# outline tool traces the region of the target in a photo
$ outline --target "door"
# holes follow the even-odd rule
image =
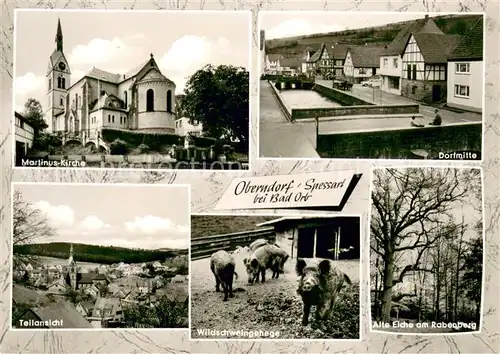
[[[21,166],[22,164],[22,159],[25,158],[25,151],[26,153],[25,143],[17,141],[16,142],[16,149],[15,153],[16,161],[16,166]]]
[[[298,258],[314,258],[314,250],[315,228],[298,228],[297,255]]]
[[[437,85],[433,85],[432,90],[432,100],[433,102],[437,102],[441,100],[441,86]]]
[[[315,256],[319,258],[334,259],[335,236],[334,226],[322,226],[317,229],[316,242],[316,250]]]

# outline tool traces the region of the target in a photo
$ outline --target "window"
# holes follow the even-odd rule
[[[64,105],[64,101],[62,97],[60,99],[60,106],[63,106]]]
[[[127,93],[128,95],[127,91],[124,91],[124,98],[125,108],[129,107],[128,106],[128,100]]]
[[[116,122],[115,121],[115,117],[113,114],[112,119],[112,123]]]
[[[167,93],[167,112],[171,112],[172,110],[172,94],[171,90],[168,90]]]
[[[51,90],[52,88],[52,80],[53,79],[49,78],[48,85],[48,89]]]
[[[112,122],[111,121],[111,115],[108,115],[108,123]]]
[[[412,66],[412,74],[413,80],[416,80],[417,78],[417,66],[418,65],[414,64]]]
[[[359,70],[359,74],[362,75],[366,74],[367,73],[365,68],[360,68]]]
[[[123,120],[124,124],[126,124],[127,120],[125,116]]]
[[[398,58],[393,58],[393,68],[398,68]]]
[[[388,65],[388,58],[384,58],[383,61],[383,65],[385,69]]]
[[[153,89],[149,89],[148,91],[147,89],[146,100],[146,111],[154,111],[154,93]]]
[[[62,88],[62,78],[60,77],[58,77],[57,82],[58,82],[57,84],[57,88]]]
[[[455,85],[455,96],[459,97],[463,97],[468,98],[470,95],[470,90],[469,86],[461,85]]]
[[[65,89],[65,78],[61,78],[61,88],[64,89]]]
[[[461,74],[466,74],[470,73],[470,64],[468,63],[457,63],[455,66],[455,72]]]

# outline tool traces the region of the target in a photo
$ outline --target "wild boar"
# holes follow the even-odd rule
[[[272,244],[273,250],[273,252],[278,255],[279,255],[280,259],[279,268],[279,273],[283,273],[284,265],[289,258],[289,256],[287,252],[282,249],[276,244],[274,244],[273,246]]]
[[[279,277],[279,275],[282,271],[281,265],[282,263],[283,257],[278,255],[276,255],[271,262],[271,266],[270,268],[272,271],[272,278],[274,278],[278,279]]]
[[[276,256],[282,257],[278,262],[278,271],[280,271],[280,267],[283,262],[283,258],[288,255],[283,250],[276,246],[267,244],[255,249],[247,259],[246,257],[243,261],[246,268],[247,273],[248,277],[248,283],[251,284],[259,281],[259,274],[261,277],[261,281],[265,283],[265,274],[266,270],[272,267],[275,260]]]
[[[256,249],[265,245],[269,244],[267,240],[265,239],[258,239],[254,241],[249,245],[249,248],[250,252],[254,252]]]
[[[296,265],[296,273],[300,278],[297,293],[301,296],[303,303],[303,312],[302,325],[306,326],[309,321],[309,317],[311,306],[316,306],[316,320],[319,321],[329,318],[339,294],[351,284],[351,281],[347,275],[334,268],[330,260],[323,260],[317,265],[307,265],[303,259],[298,259]]]
[[[233,279],[239,277],[235,271],[235,262],[233,257],[227,252],[223,250],[219,250],[213,254],[210,259],[210,266],[211,270],[215,277],[216,283],[216,292],[220,292],[220,286],[221,284],[224,292],[224,297],[223,301],[227,301],[228,297],[233,297]]]

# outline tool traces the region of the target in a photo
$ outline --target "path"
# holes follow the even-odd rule
[[[260,80],[259,125],[259,157],[284,157],[291,158],[295,157],[308,158],[320,158],[315,149],[315,128],[314,124],[306,123],[292,123],[288,121],[282,111],[269,83],[264,80]]]

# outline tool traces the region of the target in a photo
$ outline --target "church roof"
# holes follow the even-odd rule
[[[94,67],[94,68],[84,76],[92,78],[99,80],[106,81],[111,83],[118,84],[121,80],[121,75],[108,72]]]
[[[105,93],[99,97],[96,102],[93,106],[91,110],[92,111],[105,108],[117,110],[127,110],[123,107],[125,107],[125,103],[119,98],[112,94],[109,94]]]

